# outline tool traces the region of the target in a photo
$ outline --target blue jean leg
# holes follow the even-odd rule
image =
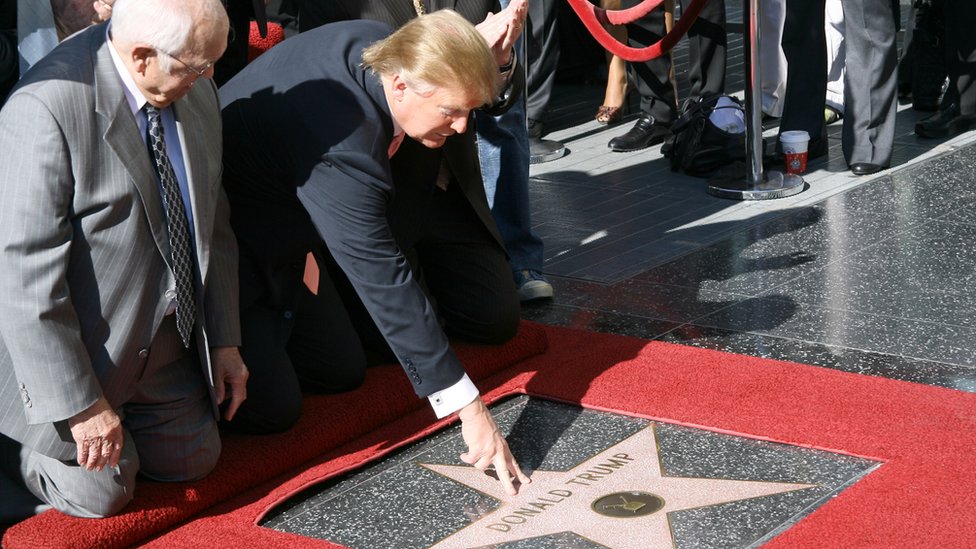
[[[510,257],[513,271],[528,269],[541,272],[543,260],[543,241],[532,229],[530,214],[528,189],[529,173],[529,150],[525,114],[524,96],[506,113],[495,117],[476,111],[476,129],[481,171],[489,205]]]

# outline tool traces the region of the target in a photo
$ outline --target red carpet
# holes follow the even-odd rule
[[[724,432],[883,460],[883,466],[773,540],[767,547],[976,547],[976,533],[971,524],[972,509],[976,507],[976,467],[972,455],[976,445],[976,395],[949,390],[789,363],[622,337],[545,326],[550,348],[546,353],[484,377],[479,384],[492,400],[515,392]],[[5,547],[118,546],[156,535],[150,547],[331,547],[327,543],[256,527],[255,523],[270,506],[307,485],[380,456],[431,430],[430,413],[404,392],[415,405],[382,415],[373,410],[363,418],[333,405],[309,410],[298,431],[279,437],[228,441],[228,455],[220,470],[198,486],[178,488],[180,498],[161,487],[143,485],[137,507],[122,517],[100,521],[78,521],[51,512],[11,528],[4,539]],[[245,492],[270,474],[274,461],[312,452],[306,447],[311,433],[341,445],[304,465]],[[176,515],[195,518],[165,533]],[[393,379],[383,373],[369,379],[376,391],[385,389],[378,378]],[[369,434],[352,441],[353,432]]]
[[[203,480],[195,483],[173,484],[142,482],[137,486],[135,501],[119,516],[98,520],[75,519],[52,510],[10,527],[3,538],[3,548],[109,548],[130,546],[159,533],[245,491],[363,435],[405,416],[415,415],[418,425],[428,425],[435,419],[425,399],[418,399],[398,366],[382,366],[369,370],[365,385],[355,392],[334,396],[319,396],[306,399],[302,419],[289,433],[264,437],[224,434],[222,457],[215,471]],[[547,349],[546,331],[537,324],[523,323],[515,339],[502,346],[457,345],[456,351],[472,379],[479,380]],[[384,406],[360,406],[364,392]],[[376,453],[384,450],[385,443],[375,448]]]

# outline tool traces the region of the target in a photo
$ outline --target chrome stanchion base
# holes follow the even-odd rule
[[[757,184],[748,182],[741,178],[720,175],[708,181],[708,194],[722,198],[741,200],[763,200],[783,198],[795,195],[803,191],[805,187],[805,183],[802,177],[794,174],[787,174],[777,171],[769,171],[762,174],[763,181]]]
[[[536,138],[529,138],[530,164],[538,164],[558,159],[562,157],[567,153],[567,149],[561,142]]]

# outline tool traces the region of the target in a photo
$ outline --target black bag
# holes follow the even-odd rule
[[[706,94],[698,99],[686,101],[681,115],[672,126],[674,136],[669,154],[672,171],[682,171],[688,175],[704,177],[733,162],[745,160],[745,112],[741,101],[732,96],[717,94]],[[724,119],[723,128],[716,124],[717,119]]]

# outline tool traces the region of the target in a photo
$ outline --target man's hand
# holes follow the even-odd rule
[[[462,423],[462,436],[468,448],[468,452],[461,454],[459,459],[484,472],[491,464],[494,468],[507,493],[511,495],[518,494],[512,478],[517,479],[520,484],[527,484],[531,482],[530,478],[521,471],[496,423],[479,396],[458,412]]]
[[[229,387],[230,397],[230,402],[226,408],[224,415],[226,420],[231,420],[241,404],[246,398],[246,385],[249,374],[237,347],[216,347],[211,350],[211,355],[214,371],[215,394],[218,404],[223,403],[227,396],[227,391]]]
[[[475,27],[485,39],[491,49],[496,62],[500,66],[507,65],[511,60],[514,45],[524,29],[528,5],[527,0],[513,0],[505,9],[496,14],[488,13],[484,21]]]
[[[101,471],[105,466],[116,467],[120,459],[123,443],[123,432],[120,419],[104,397],[100,397],[93,405],[68,420],[68,425],[73,438],[77,446],[77,463],[88,470]]]
[[[112,6],[115,0],[95,0],[93,3],[93,8],[96,14],[93,23],[95,24],[109,20],[112,14]]]

